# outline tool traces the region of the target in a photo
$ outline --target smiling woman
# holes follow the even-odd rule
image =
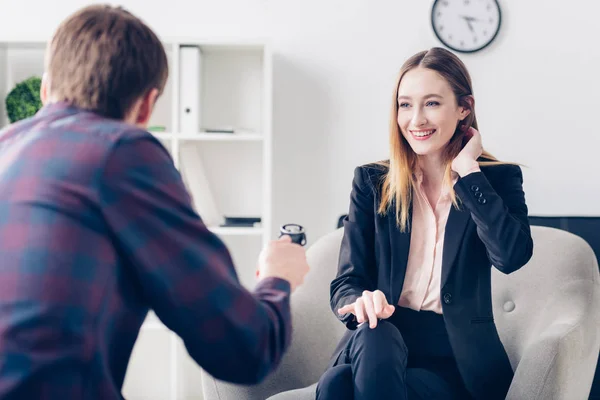
[[[521,268],[531,258],[533,247],[522,185],[522,175],[519,166],[501,163],[483,149],[477,126],[471,80],[466,67],[455,54],[440,48],[432,48],[408,59],[401,68],[394,89],[390,122],[390,160],[356,167],[348,215],[343,219],[344,235],[341,246],[337,277],[331,282],[330,308],[349,329],[339,344],[330,365],[317,386],[317,399],[345,398],[359,400],[387,398],[405,399],[504,399],[512,379],[512,369],[494,324],[491,301],[491,266],[507,274]]]
[[[456,121],[462,121],[471,112],[468,107],[457,105],[456,99],[448,83],[435,71],[419,67],[406,73],[400,85],[398,92],[398,117],[397,121],[404,137],[409,143],[415,153],[422,156],[440,151],[450,140],[456,129]]]
[[[445,187],[454,205],[457,206],[456,196],[450,184],[455,181],[453,174],[465,175],[479,166],[499,163],[497,159],[482,148],[478,128],[471,78],[464,64],[452,52],[439,48],[434,48],[428,51],[418,53],[405,62],[398,75],[393,95],[390,120],[390,160],[378,163],[385,168],[390,167],[383,184],[379,212],[384,215],[390,206],[395,203],[397,223],[403,232],[408,226],[408,215],[413,191],[416,190],[412,176],[416,170],[424,170],[427,180],[428,192],[433,193],[429,201],[434,204],[441,187]],[[472,149],[471,157],[463,157]],[[444,171],[441,177],[436,172],[440,170]]]

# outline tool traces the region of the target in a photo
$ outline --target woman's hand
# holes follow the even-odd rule
[[[354,303],[347,305],[337,310],[339,314],[344,314],[351,313],[356,316],[357,321],[359,324],[368,320],[371,330],[377,326],[378,319],[387,319],[392,315],[395,309],[394,305],[389,305],[384,294],[379,289],[373,292],[369,291],[364,291],[361,297],[357,299]]]
[[[479,166],[477,160],[481,155],[483,150],[481,136],[477,130],[471,127],[465,134],[465,138],[467,141],[463,148],[453,161],[451,166],[452,170],[456,172],[461,177],[473,172],[479,171]]]

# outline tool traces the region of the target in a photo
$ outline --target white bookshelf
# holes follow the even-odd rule
[[[189,166],[201,159],[214,202],[220,214],[230,216],[257,216],[261,218],[261,226],[247,227],[225,227],[209,224],[209,229],[221,238],[230,250],[242,283],[250,289],[254,284],[255,263],[261,248],[271,239],[272,209],[271,203],[272,195],[272,60],[269,45],[260,41],[177,38],[163,41],[169,59],[169,78],[163,94],[157,104],[150,123],[150,127],[161,126],[163,130],[150,132],[169,150],[176,167],[180,170],[189,189],[189,181],[194,179],[194,170]],[[143,326],[135,346],[124,383],[123,394],[129,400],[144,399],[179,400],[202,399],[199,369],[187,354],[179,338],[165,327],[151,311]],[[15,84],[33,75],[42,76],[46,39],[28,40],[19,41],[0,41],[0,126],[8,124],[3,100]],[[181,93],[180,52],[181,46],[198,46],[201,54],[201,62],[198,73],[199,83],[200,120],[196,131],[182,130],[179,118]],[[182,149],[192,149],[198,160],[189,161],[182,155]],[[234,133],[215,133],[210,130],[234,126]]]

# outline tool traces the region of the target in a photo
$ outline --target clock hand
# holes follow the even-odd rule
[[[470,20],[466,19],[467,24],[471,32],[474,32],[474,29],[472,25]]]
[[[465,20],[473,22],[474,21],[480,21],[480,19],[470,16],[463,16],[465,15],[461,16],[461,18],[465,19]]]
[[[474,32],[474,27],[473,29],[472,21],[477,21],[477,19],[473,17],[467,16],[461,16],[461,18],[465,19],[466,22],[471,32]]]

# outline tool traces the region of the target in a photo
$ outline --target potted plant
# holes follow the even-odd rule
[[[7,114],[10,124],[20,120],[28,118],[36,114],[38,110],[42,107],[42,103],[40,97],[41,78],[36,76],[32,76],[17,84],[8,94],[5,101]]]

